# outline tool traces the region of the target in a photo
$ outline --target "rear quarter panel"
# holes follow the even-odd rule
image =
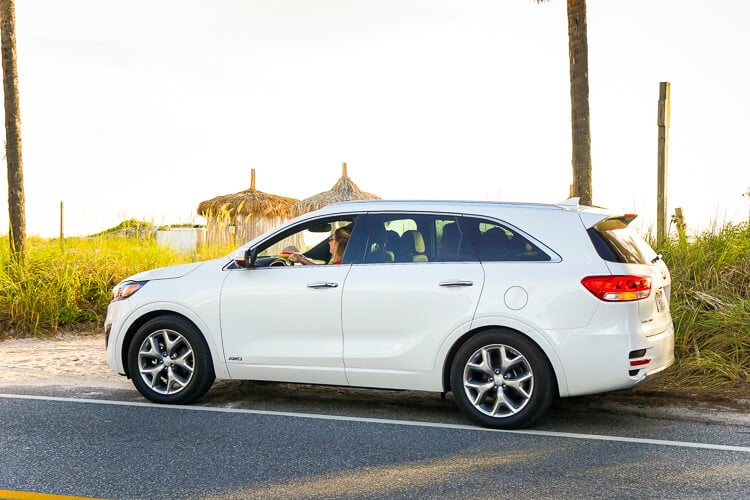
[[[555,371],[561,396],[567,395],[567,369],[565,351],[568,347],[570,336],[586,329],[601,304],[581,284],[581,279],[590,275],[611,273],[606,265],[596,253],[576,212],[564,210],[547,210],[529,211],[499,210],[493,215],[551,249],[560,261],[540,262],[483,262],[485,281],[472,328],[499,326],[516,329],[534,340],[545,353]]]

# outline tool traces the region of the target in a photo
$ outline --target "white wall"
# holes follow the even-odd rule
[[[165,245],[177,251],[191,252],[196,250],[197,246],[205,243],[206,233],[205,228],[172,228],[168,230],[160,230],[156,233],[157,243],[161,245]]]

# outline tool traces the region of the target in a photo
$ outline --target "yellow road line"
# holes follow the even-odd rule
[[[7,490],[0,490],[0,499],[7,500],[25,500],[29,499],[38,500],[95,500],[90,497],[67,496],[63,495],[48,494],[32,492],[27,492]]]

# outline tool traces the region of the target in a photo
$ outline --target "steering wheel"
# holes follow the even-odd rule
[[[278,257],[272,261],[268,264],[269,267],[273,267],[288,266],[293,264],[287,260],[289,259],[287,259],[282,257]]]

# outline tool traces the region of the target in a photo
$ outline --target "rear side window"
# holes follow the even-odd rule
[[[374,214],[368,217],[369,235],[366,246],[365,263],[418,263],[431,262],[435,257],[435,250],[434,223],[431,216],[419,214]]]
[[[461,229],[462,224],[454,217],[436,220],[436,233],[438,237],[438,256],[437,260],[444,262],[476,262],[477,258],[472,245],[468,237]]]
[[[598,254],[606,261],[633,264],[649,264],[656,254],[646,241],[636,232],[627,226],[627,222],[619,218],[605,220],[588,229],[589,236]]]
[[[462,220],[462,228],[471,240],[480,260],[484,262],[493,261],[550,261],[551,257],[531,241],[516,230],[492,221],[475,218],[467,217]]]

